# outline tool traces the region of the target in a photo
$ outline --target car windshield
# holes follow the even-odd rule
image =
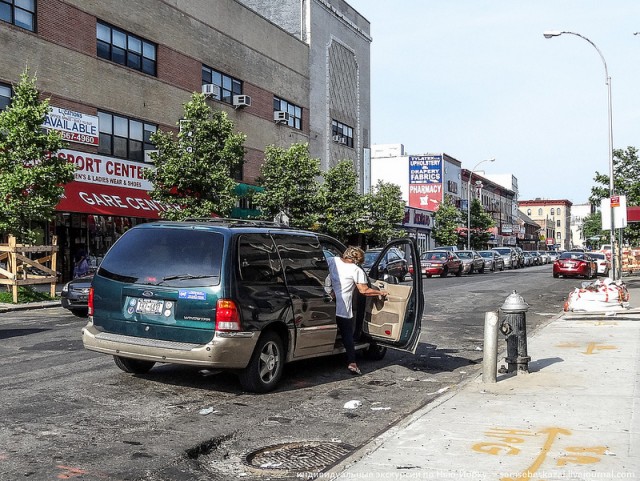
[[[457,256],[463,259],[471,259],[473,256],[471,252],[465,251],[460,251],[456,253],[459,255]]]
[[[478,251],[479,255],[485,258],[489,258],[493,257],[493,253],[490,251]]]
[[[366,251],[364,257],[364,261],[362,265],[364,267],[371,267],[376,260],[379,256],[381,252],[382,251]]]
[[[505,255],[510,254],[510,250],[508,249],[494,249],[495,251],[501,253],[499,254]]]
[[[148,284],[152,285],[183,286],[187,281],[189,286],[218,285],[220,280],[221,262],[224,239],[219,233],[186,229],[170,229],[141,228],[128,231],[111,248],[102,262],[98,272],[102,276],[125,282]]]
[[[431,252],[426,252],[422,254],[421,259],[424,260],[446,260],[448,256],[447,257],[447,253],[444,251],[435,251]]]
[[[605,259],[605,254],[597,253],[589,253],[588,255],[593,258],[601,259]]]

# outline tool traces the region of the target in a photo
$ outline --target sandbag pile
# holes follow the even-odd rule
[[[620,310],[629,308],[629,300],[630,296],[625,284],[621,281],[614,281],[608,277],[602,280],[597,280],[590,283],[583,283],[582,288],[576,288],[569,295],[564,305],[564,311],[598,312],[607,311]]]

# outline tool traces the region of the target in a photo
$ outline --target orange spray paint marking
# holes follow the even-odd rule
[[[58,468],[64,471],[57,475],[57,479],[68,479],[81,476],[88,474],[88,472],[79,468],[75,468],[61,465],[57,465],[57,469]]]
[[[588,343],[587,350],[583,353],[589,355],[596,353],[593,351],[600,350],[611,350],[616,349],[616,346],[606,345],[600,345],[594,342]]]
[[[557,436],[561,434],[571,435],[571,431],[561,428],[548,428],[539,432],[542,433],[546,433],[547,437],[543,446],[539,454],[531,465],[518,476],[514,478],[509,477],[505,478],[501,478],[501,481],[520,481],[524,479],[531,479],[536,472],[538,471],[545,461],[553,444],[555,441]]]

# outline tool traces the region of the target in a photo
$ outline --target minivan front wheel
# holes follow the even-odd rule
[[[253,392],[267,392],[273,390],[277,384],[282,374],[284,361],[284,355],[281,338],[274,332],[266,332],[261,337],[258,342],[247,367],[239,373],[239,379],[242,386],[245,390]]]
[[[116,365],[123,371],[128,373],[137,374],[145,374],[151,370],[156,363],[152,361],[148,361],[132,359],[114,355],[114,360]]]

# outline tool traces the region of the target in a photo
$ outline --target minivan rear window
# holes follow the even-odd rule
[[[187,285],[192,287],[218,285],[220,281],[221,263],[224,237],[218,233],[188,229],[150,228],[134,228],[123,235],[108,252],[101,264],[97,275],[124,282],[180,287]]]

